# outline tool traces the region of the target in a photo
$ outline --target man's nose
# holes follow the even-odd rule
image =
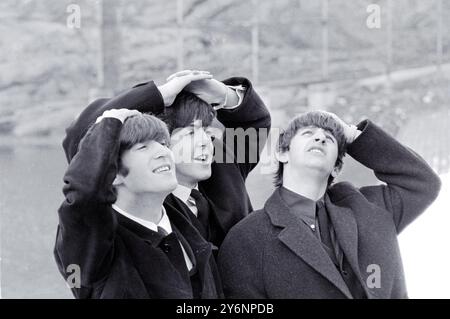
[[[326,139],[326,137],[323,131],[319,129],[320,130],[317,130],[314,136],[314,140],[317,142],[325,143]]]
[[[159,144],[158,149],[158,150],[155,155],[156,155],[156,158],[167,157],[171,156],[172,152],[167,146],[162,144],[158,143]]]
[[[195,131],[195,145],[201,146],[203,147],[207,146],[208,143],[210,139],[209,138],[204,128],[197,128]]]

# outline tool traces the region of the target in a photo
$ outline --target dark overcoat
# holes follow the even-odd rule
[[[365,290],[368,298],[406,298],[407,292],[397,236],[407,225],[420,215],[437,196],[440,188],[440,180],[430,167],[416,154],[398,142],[370,121],[364,121],[358,126],[362,133],[349,147],[348,152],[352,157],[374,171],[375,175],[386,184],[357,188],[346,182],[336,183],[327,190],[325,196],[325,205],[336,233],[337,239],[349,263]],[[218,261],[226,297],[237,298],[352,298],[339,270],[334,265],[320,243],[307,226],[296,218],[283,201],[277,189],[265,204],[264,208],[251,214],[230,230],[220,250]]]

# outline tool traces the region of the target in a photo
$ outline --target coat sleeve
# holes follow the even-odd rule
[[[439,193],[440,187],[440,179],[426,162],[417,154],[397,141],[373,123],[367,120],[360,123],[358,127],[362,132],[358,138],[349,146],[348,152],[353,158],[374,171],[377,178],[386,183],[386,185],[382,185],[363,187],[360,190],[369,201],[385,209],[391,213],[398,233],[402,231],[405,227],[422,213],[435,199]]]
[[[224,159],[229,163],[231,158],[233,163],[236,163],[243,177],[246,178],[252,169],[258,164],[262,150],[267,139],[271,125],[271,117],[269,112],[264,103],[254,89],[250,81],[244,78],[235,77],[222,81],[227,85],[242,85],[245,89],[245,94],[240,106],[234,109],[222,109],[218,110],[217,115],[218,120],[227,128],[232,130],[226,130],[222,138],[224,154]]]
[[[66,130],[66,136],[63,142],[63,147],[68,163],[77,152],[79,144],[83,137],[96,120],[104,111],[112,109],[118,109],[122,108],[135,109],[141,112],[149,112],[155,114],[163,113],[164,107],[164,102],[160,92],[153,81],[139,84],[125,91],[112,98],[105,98],[96,100],[87,106]]]
[[[241,78],[231,78],[223,82],[228,85],[241,85],[245,87],[245,94],[241,103],[237,108],[229,110],[221,109],[217,111],[217,118],[226,128],[222,138],[214,140],[215,154],[215,160],[211,166],[212,173],[210,178],[200,183],[199,188],[211,201],[214,205],[213,215],[209,218],[210,239],[216,246],[220,246],[229,229],[250,213],[252,209],[245,183],[247,177],[250,172],[258,163],[271,126],[271,117],[266,107],[247,79]]]
[[[70,265],[76,265],[80,267],[81,279],[81,285],[85,288],[102,279],[108,272],[114,253],[114,242],[117,223],[111,210],[111,205],[116,199],[112,184],[115,178],[117,170],[118,144],[118,137],[122,124],[120,120],[111,118],[105,118],[90,129],[80,144],[80,150],[71,161],[65,174],[63,191],[65,199],[58,211],[59,217],[59,222],[55,248],[55,257],[62,273],[66,277],[65,268]]]

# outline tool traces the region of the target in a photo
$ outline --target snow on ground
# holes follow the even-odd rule
[[[410,298],[450,298],[450,173],[441,175],[442,187],[439,196],[433,204],[428,208],[426,212],[408,227],[399,237],[407,285]]]

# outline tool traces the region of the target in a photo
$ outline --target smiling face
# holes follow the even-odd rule
[[[173,155],[169,148],[165,145],[165,141],[159,141],[152,140],[141,142],[134,145],[123,153],[121,159],[121,163],[127,170],[127,174],[120,177],[122,186],[127,188],[131,192],[135,194],[142,193],[169,193],[175,189],[177,185]]]
[[[165,196],[175,189],[177,184],[173,154],[168,147],[170,143],[170,137],[165,123],[153,116],[148,114],[140,114],[126,119],[122,127],[119,138],[120,142],[119,159],[118,163],[119,169],[114,182],[114,186],[125,192],[134,194],[149,193],[158,193]]]
[[[306,169],[319,171],[325,176],[329,176],[334,171],[336,162],[338,155],[338,144],[336,138],[328,131],[322,128],[312,126],[308,126],[300,129],[291,141],[289,150],[285,152],[286,161],[285,165],[289,165],[291,169],[298,170]]]
[[[210,128],[202,126],[202,122],[199,120],[195,120],[189,126],[179,129],[173,130],[171,137],[171,149],[173,152],[175,158],[177,179],[179,184],[190,187],[194,186],[200,181],[208,179],[211,175],[211,166],[214,150],[212,141]]]
[[[174,153],[178,183],[188,187],[193,187],[200,181],[208,179],[211,175],[211,166],[214,150],[211,135],[212,130],[210,126],[215,116],[215,112],[210,105],[193,94],[189,92],[182,91],[177,96],[173,104],[169,107],[167,107],[161,117],[168,126],[171,133],[171,149]]]

